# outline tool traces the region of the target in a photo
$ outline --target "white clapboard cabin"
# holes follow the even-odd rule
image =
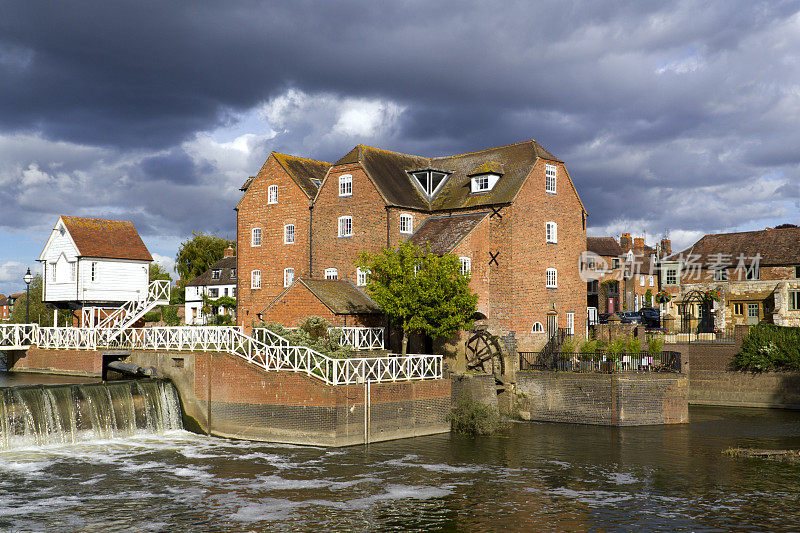
[[[154,260],[131,222],[79,217],[61,216],[54,227],[38,260],[43,266],[43,299],[50,307],[76,309],[117,309],[114,318],[109,318],[111,313],[85,313],[87,318],[91,315],[91,326],[100,326],[99,322],[104,321],[103,327],[126,327],[156,305],[168,304],[169,294],[169,282],[159,282],[149,283],[149,265]]]

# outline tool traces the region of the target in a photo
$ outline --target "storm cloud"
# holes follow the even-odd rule
[[[334,162],[358,142],[421,155],[445,155],[534,138],[564,160],[590,213],[590,234],[643,233],[655,238],[667,229],[680,247],[705,232],[757,228],[800,219],[800,2],[379,2],[81,2],[57,3],[0,1],[0,220],[0,240],[24,233],[36,242],[60,213],[130,218],[161,256],[173,256],[178,242],[195,230],[233,235],[238,186],[262,164],[271,149]],[[1,261],[31,262],[33,254],[25,248]]]

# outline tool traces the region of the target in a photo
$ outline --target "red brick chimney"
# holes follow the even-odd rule
[[[669,238],[663,237],[660,242],[661,254],[662,257],[664,257],[672,254],[671,246],[671,242]]]
[[[234,257],[235,255],[235,253],[233,247],[229,245],[224,251],[224,257]]]
[[[642,237],[638,237],[633,239],[633,248],[635,252],[635,253],[640,254],[644,251],[645,243],[645,239]]]
[[[623,233],[620,238],[619,242],[620,246],[623,250],[625,252],[633,248],[633,242],[630,233]]]

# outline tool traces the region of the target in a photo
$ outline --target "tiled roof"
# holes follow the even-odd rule
[[[8,304],[8,298],[7,298],[4,296],[0,295],[0,306],[7,306]]]
[[[232,270],[236,269],[236,257],[226,257],[214,263],[214,264],[206,271],[189,282],[186,286],[205,286],[228,285],[234,285],[237,281],[236,276],[232,276]],[[220,270],[220,274],[219,279],[212,279],[212,272],[215,270]]]
[[[305,194],[310,198],[314,197],[331,164],[326,162],[284,154],[273,152],[271,154],[293,179]],[[239,189],[246,192],[254,180],[256,176],[250,176]]]
[[[511,202],[530,173],[537,158],[561,161],[535,141],[531,140],[505,146],[445,157],[430,158],[405,154],[359,145],[334,164],[336,165],[361,162],[388,204],[423,209],[453,209]],[[412,183],[408,171],[424,168],[434,168],[450,173],[435,197],[429,202]],[[500,168],[503,175],[491,191],[479,194],[471,194],[470,176],[482,172],[499,172]]]
[[[438,254],[448,253],[459,243],[487,216],[488,212],[462,214],[458,215],[430,217],[419,227],[409,240],[409,242],[423,248],[430,247],[431,252]]]
[[[135,228],[131,222],[93,218],[62,216],[61,219],[76,245],[81,256],[89,257],[153,261],[152,257]]]
[[[723,254],[731,256],[729,266],[736,266],[741,253],[749,266],[751,258],[760,253],[759,265],[800,265],[800,228],[791,227],[780,229],[769,229],[757,231],[705,235],[691,247],[668,257],[667,260],[676,260],[681,256],[685,258],[691,254],[696,262],[706,266],[716,261],[711,256],[718,254]]]
[[[382,314],[381,309],[363,292],[350,281],[342,280],[325,280],[302,278],[297,281],[305,286],[327,307],[335,314]]]
[[[601,256],[612,257],[618,257],[624,253],[618,242],[612,237],[587,237],[587,250]]]

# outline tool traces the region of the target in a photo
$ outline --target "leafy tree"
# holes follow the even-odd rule
[[[184,284],[198,276],[207,270],[217,261],[223,258],[225,248],[236,244],[232,241],[213,235],[207,235],[202,233],[194,232],[192,238],[181,244],[176,256],[175,270]]]
[[[171,275],[158,263],[154,262],[150,264],[149,271],[149,281],[152,282],[158,280],[172,280]]]
[[[43,282],[41,274],[37,274],[32,281],[30,285],[30,322],[39,324],[44,327],[49,327],[53,326],[53,310],[43,303]],[[24,291],[21,296],[16,300],[9,322],[14,323],[25,323],[26,319],[26,301],[27,297]],[[58,313],[58,326],[71,325],[72,312],[68,310],[60,310]]]
[[[436,255],[405,242],[396,250],[384,249],[376,254],[361,253],[357,265],[370,271],[370,280],[366,288],[372,298],[394,322],[400,324],[403,330],[402,353],[406,355],[409,332],[422,332],[432,337],[447,337],[460,330],[470,328],[478,297],[469,289],[469,276],[462,275],[460,261],[452,254]]]

